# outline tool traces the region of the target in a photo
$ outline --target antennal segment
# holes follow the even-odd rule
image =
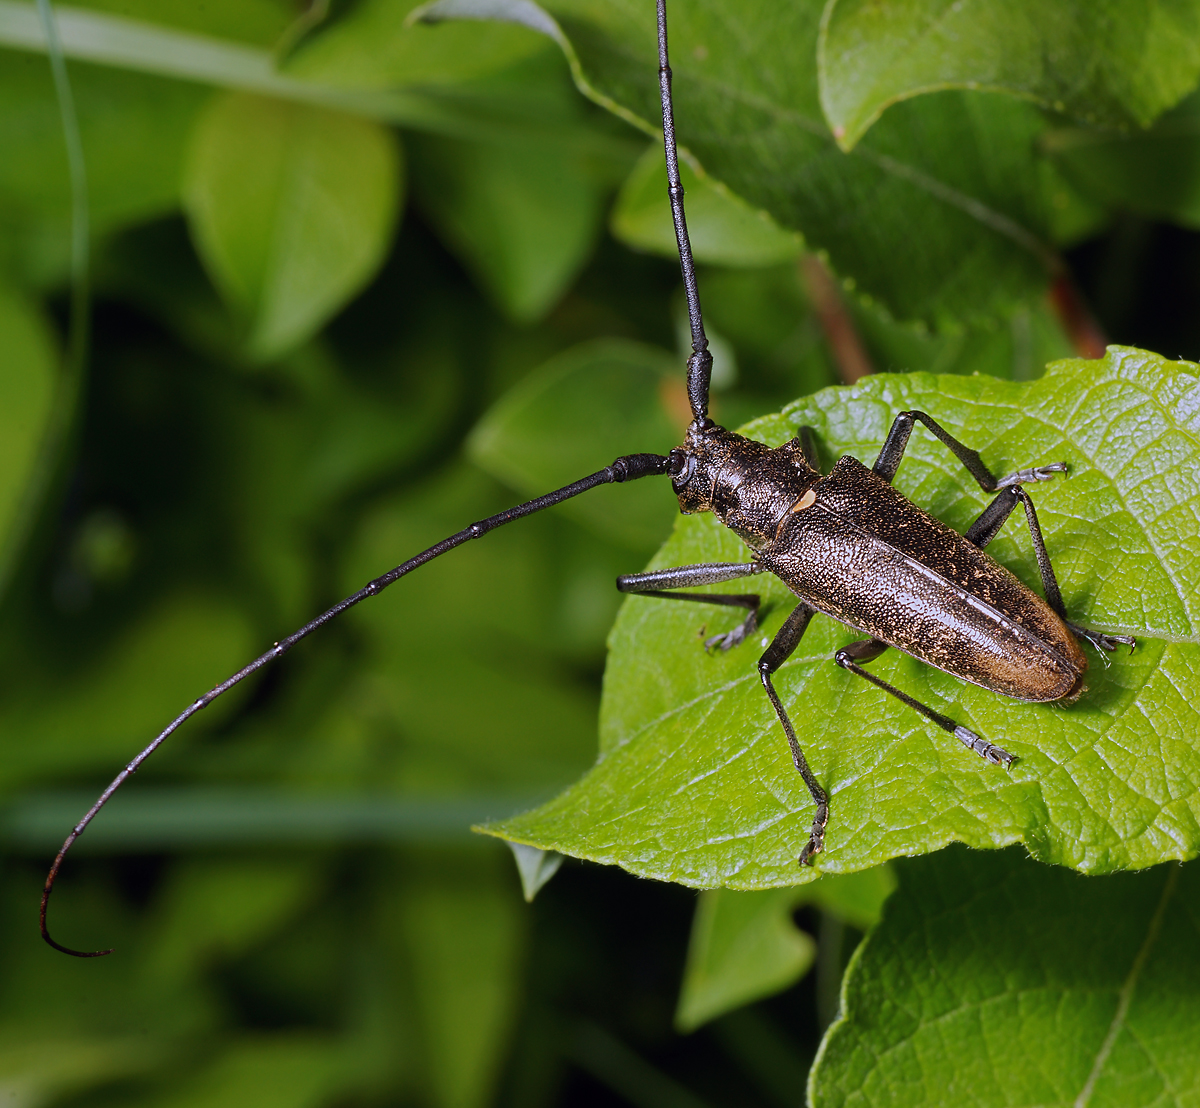
[[[472,524],[395,567],[312,620],[192,703],[165,728],[115,778],[70,833],[52,864],[44,886],[40,909],[40,932],[46,943],[63,953],[82,958],[98,957],[110,954],[113,950],[80,951],[62,945],[50,936],[47,925],[48,903],[63,861],[74,843],[122,784],[131,777],[159,746],[186,721],[249,676],[280,657],[299,642],[346,610],[379,593],[412,571],[468,541],[481,537],[496,528],[555,505],[603,484],[623,482],[669,472],[669,457],[652,454],[634,454],[616,458],[611,465],[571,484]]]
[[[665,0],[657,0],[657,15],[659,58],[659,79],[662,108],[664,143],[671,206],[687,303],[693,353],[687,363],[687,389],[693,416],[693,428],[700,429],[709,424],[708,407],[712,361],[703,324],[692,253],[684,211],[684,190],[680,180],[674,123],[671,87],[672,72],[669,64]]]

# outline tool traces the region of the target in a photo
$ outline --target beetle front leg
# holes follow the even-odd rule
[[[859,663],[873,660],[889,648],[886,643],[874,639],[854,642],[836,652],[835,660],[838,665],[867,680],[915,710],[929,720],[956,737],[966,746],[991,763],[1010,767],[1015,756],[985,740],[974,732],[906,694],[882,679],[864,669]]]
[[[795,650],[815,611],[803,603],[799,603],[784,623],[760,659],[758,666],[760,678],[786,736],[795,766],[805,783],[816,806],[816,810],[809,838],[798,860],[801,865],[812,865],[812,857],[823,850],[825,829],[828,821],[828,796],[815,778],[798,743],[793,726],[773,686],[771,677]]]
[[[967,469],[983,491],[992,492],[1022,483],[1050,480],[1055,474],[1067,472],[1066,462],[1057,462],[1016,471],[998,480],[982,461],[978,452],[968,447],[953,436],[924,411],[914,410],[900,413],[894,420],[884,445],[873,467],[874,472],[890,483],[894,478],[916,422],[921,422],[938,440],[942,442]]]
[[[1024,509],[1047,602],[1075,636],[1088,642],[1101,653],[1101,657],[1115,650],[1118,645],[1128,645],[1132,651],[1136,641],[1134,637],[1096,631],[1072,622],[1069,618],[1031,498],[1020,486],[1016,485],[1002,490],[966,532],[964,537],[982,549],[994,538],[1019,501]]]
[[[663,599],[688,601],[750,609],[745,619],[732,631],[705,639],[704,647],[709,652],[716,648],[726,651],[740,644],[757,630],[761,597],[757,594],[678,593],[664,590],[715,584],[765,572],[758,564],[753,563],[708,563],[626,575],[617,578],[618,591]]]

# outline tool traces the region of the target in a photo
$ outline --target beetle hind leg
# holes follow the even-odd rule
[[[1025,483],[1051,480],[1056,474],[1068,472],[1067,462],[1055,462],[1019,470],[997,479],[983,462],[978,452],[968,447],[952,435],[927,413],[919,410],[900,412],[894,419],[886,441],[873,467],[876,473],[890,483],[897,471],[915,424],[920,422],[953,453],[985,492],[993,492]]]
[[[854,642],[836,652],[835,661],[841,667],[867,680],[910,707],[949,733],[988,762],[1009,768],[1016,759],[1013,755],[905,693],[862,667],[860,663],[872,661],[889,648],[887,644],[875,639]]]
[[[1016,758],[1005,750],[988,742],[972,731],[962,726],[956,726],[953,733],[963,744],[990,763],[1010,768]]]
[[[1129,646],[1131,653],[1136,644],[1135,637],[1097,631],[1073,622],[1068,618],[1066,608],[1048,552],[1032,500],[1018,483],[1002,490],[974,522],[964,535],[967,540],[982,549],[993,539],[1019,502],[1024,509],[1047,602],[1076,638],[1088,642],[1098,651],[1106,666],[1109,664],[1106,655],[1121,645]]]
[[[1088,642],[1099,652],[1102,660],[1108,665],[1106,654],[1115,651],[1119,645],[1129,646],[1131,653],[1136,645],[1136,637],[1102,632],[1065,620],[1065,625],[1077,638]]]

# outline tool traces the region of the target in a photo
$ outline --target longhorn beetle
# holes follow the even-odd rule
[[[668,475],[683,513],[711,512],[751,548],[749,562],[693,565],[621,576],[617,589],[644,597],[739,607],[748,611],[738,628],[705,644],[728,651],[756,631],[760,596],[676,591],[770,573],[781,579],[799,600],[758,661],[758,673],[816,809],[799,863],[808,866],[823,848],[829,813],[828,795],[810,769],[771,677],[795,650],[815,611],[826,613],[868,636],[835,652],[835,663],[902,701],[992,764],[1010,767],[1013,755],[862,668],[892,646],[946,672],[1014,699],[1036,702],[1074,701],[1082,692],[1087,664],[1077,639],[1105,652],[1135,640],[1089,630],[1069,620],[1026,484],[1067,472],[1062,461],[1017,471],[998,480],[974,452],[922,411],[899,412],[872,468],[846,455],[822,476],[812,430],[802,426],[794,439],[775,449],[720,427],[707,416],[712,359],[708,349],[686,223],[674,128],[664,0],[657,0],[659,75],[668,189],[689,316],[693,352],[687,362],[687,391],[692,417],[683,445],[664,456],[646,453],[623,455],[598,472],[489,518],[473,523],[387,572],[312,620],[188,706],[123,769],[69,834],[48,872],[41,903],[40,922],[43,939],[60,952],[90,958],[112,951],[76,952],[56,942],[47,932],[46,906],[68,849],[117,790],[183,722],[331,620],[419,567],[472,539],[601,485]],[[921,423],[961,462],[982,490],[997,495],[962,536],[927,514],[890,486],[916,423]],[[1019,503],[1025,513],[1045,594],[1043,601],[984,551]]]

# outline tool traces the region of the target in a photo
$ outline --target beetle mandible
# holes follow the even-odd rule
[[[974,452],[922,411],[899,412],[873,467],[846,455],[822,476],[811,429],[801,427],[794,439],[775,449],[720,427],[707,416],[712,360],[704,328],[684,211],[673,117],[665,0],[657,0],[659,75],[668,189],[689,316],[693,352],[687,362],[687,391],[692,417],[683,444],[666,455],[631,454],[576,482],[468,526],[387,572],[300,628],[188,706],[123,769],[70,833],[49,871],[41,900],[40,927],[44,941],[64,953],[91,958],[111,951],[74,951],[52,940],[45,923],[49,898],[67,851],[112,795],[171,734],[193,715],[335,617],[433,559],[487,532],[600,486],[659,475],[669,476],[683,513],[711,512],[751,548],[748,562],[693,565],[622,576],[617,588],[646,597],[740,607],[748,613],[736,630],[707,640],[706,647],[729,650],[756,631],[760,596],[675,592],[767,573],[777,576],[799,600],[757,663],[760,678],[816,809],[799,862],[808,865],[823,848],[829,813],[828,795],[811,771],[771,677],[794,651],[815,612],[825,613],[868,636],[835,652],[835,662],[908,705],[989,762],[1007,767],[1014,761],[1010,753],[899,690],[863,667],[891,646],[955,676],[1012,698],[1033,702],[1071,701],[1081,694],[1087,666],[1078,639],[1106,652],[1134,639],[1092,631],[1069,620],[1030,497],[1022,485],[1051,479],[1068,468],[1062,461],[1020,470],[998,480]],[[890,486],[916,423],[921,423],[956,456],[980,487],[996,497],[961,536],[911,503]],[[1042,600],[983,550],[1019,504],[1024,509],[1045,594]]]

